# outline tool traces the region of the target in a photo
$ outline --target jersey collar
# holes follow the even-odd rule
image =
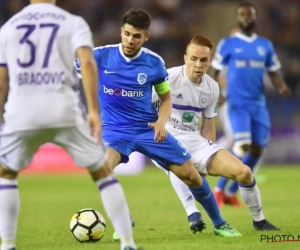
[[[239,32],[237,32],[234,34],[235,36],[236,37],[249,43],[254,42],[252,41],[256,40],[257,36],[257,34],[253,33],[250,37],[243,34]]]
[[[128,57],[124,55],[126,54],[124,54],[122,49],[122,45],[120,42],[119,47],[119,51],[123,58],[128,62],[132,61],[139,57],[140,56],[142,52],[142,47],[140,50],[134,57]]]

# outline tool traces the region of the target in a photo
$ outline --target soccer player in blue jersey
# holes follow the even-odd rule
[[[263,74],[267,72],[274,86],[278,89],[279,93],[285,96],[290,96],[290,90],[280,76],[278,72],[281,66],[273,47],[271,41],[263,37],[259,36],[254,32],[256,24],[256,8],[252,3],[244,2],[238,5],[237,10],[237,19],[240,31],[231,36],[220,41],[214,58],[212,64],[215,69],[215,77],[217,78],[221,70],[226,66],[228,67],[227,82],[227,91],[228,113],[234,136],[234,140],[233,153],[243,161],[243,163],[253,169],[261,157],[263,150],[267,145],[270,132],[270,120],[266,105],[263,83]],[[227,180],[226,178],[221,177],[214,191],[215,195],[220,206],[224,205],[224,191]],[[236,200],[236,195],[239,185],[235,182],[230,185],[227,195]],[[226,97],[220,96],[221,104]]]
[[[121,163],[125,163],[129,160],[128,156],[134,151],[142,153],[154,160],[160,165],[173,173],[188,185],[193,195],[213,218],[215,227],[221,231],[226,222],[222,218],[215,199],[206,179],[201,177],[192,163],[190,154],[173,136],[166,131],[165,126],[172,109],[171,97],[167,80],[168,75],[161,57],[142,46],[149,38],[149,29],[151,18],[148,13],[140,9],[132,9],[125,13],[121,30],[121,37],[122,43],[100,47],[94,49],[94,56],[98,65],[100,79],[99,96],[102,120],[102,135],[109,148],[111,165],[116,166]],[[190,228],[193,232],[201,232],[206,226],[202,219],[200,214],[200,213],[189,216]],[[161,103],[159,111],[159,116],[152,102],[152,90],[153,86],[159,96]],[[76,70],[80,71],[80,65],[78,59],[75,63]],[[117,233],[122,237],[121,232],[117,232],[113,238],[118,239]]]

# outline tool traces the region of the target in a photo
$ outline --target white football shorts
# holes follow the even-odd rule
[[[202,139],[204,138],[202,137],[194,134],[192,135],[183,135],[177,136],[174,138],[178,139],[191,155],[193,164],[200,174],[204,175],[208,175],[207,167],[210,157],[220,150],[224,149],[220,146],[210,141]],[[152,160],[152,161],[158,168],[164,170],[167,174],[167,170],[163,169],[159,164]]]
[[[70,154],[77,166],[82,167],[86,167],[90,171],[95,171],[103,165],[107,158],[106,147],[102,141],[98,146],[96,143],[96,139],[90,135],[87,123],[78,126],[61,128],[21,131],[5,134],[0,134],[0,162],[3,167],[16,171],[20,171],[28,166],[39,147],[46,143],[52,143],[62,147]]]

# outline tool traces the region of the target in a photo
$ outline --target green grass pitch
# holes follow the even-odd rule
[[[82,250],[102,249],[107,250],[118,250],[120,245],[112,240],[113,229],[102,207],[98,191],[88,175],[20,175],[19,184],[21,199],[21,211],[20,215],[17,246],[19,250]],[[149,167],[140,176],[126,176],[118,177],[126,193],[132,215],[136,223],[134,234],[136,242],[147,250],[210,250],[218,249],[223,250],[292,249],[300,249],[300,242],[272,243],[261,242],[261,232],[253,231],[251,218],[247,208],[239,208],[225,207],[220,210],[225,219],[243,234],[243,238],[224,238],[214,235],[212,224],[204,212],[202,212],[208,228],[200,234],[193,235],[190,231],[185,212],[170,184],[167,176],[161,171],[153,167]],[[275,233],[268,233],[269,237],[276,234],[283,235],[291,234],[297,237],[300,233],[300,224],[299,213],[300,209],[299,184],[300,168],[289,166],[276,166],[272,167],[263,167],[259,173],[266,175],[266,181],[259,184],[263,201],[264,214],[272,222],[283,230]],[[72,215],[78,210],[86,207],[91,207],[101,212],[107,220],[107,231],[101,242],[81,244],[74,239],[69,230],[69,222]],[[208,177],[212,188],[218,178]],[[202,206],[197,206],[203,211]]]

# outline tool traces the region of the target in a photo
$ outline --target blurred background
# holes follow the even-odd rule
[[[151,37],[145,46],[162,56],[166,63],[167,67],[177,66],[183,64],[183,56],[187,42],[196,34],[201,34],[210,37],[216,45],[220,39],[227,36],[236,23],[235,16],[236,5],[241,1],[230,0],[128,0],[58,0],[57,5],[73,13],[82,16],[89,24],[93,32],[95,45],[100,46],[120,42],[120,29],[122,22],[122,14],[131,7],[138,7],[146,9],[152,15]],[[270,112],[272,123],[272,134],[269,146],[264,157],[264,163],[300,163],[300,25],[300,0],[250,0],[258,9],[258,20],[257,33],[270,39],[274,45],[282,65],[282,74],[293,93],[293,98],[283,99],[266,79],[267,104]],[[29,2],[24,0],[0,0],[0,26]],[[220,124],[218,122],[218,136],[222,135]]]

